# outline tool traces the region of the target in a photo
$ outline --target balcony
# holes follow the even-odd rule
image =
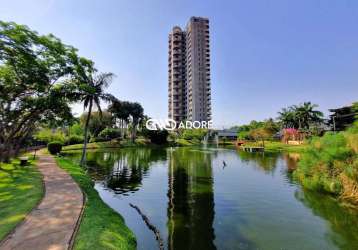
[[[173,41],[182,41],[183,39],[184,38],[180,35],[174,35],[172,38]]]

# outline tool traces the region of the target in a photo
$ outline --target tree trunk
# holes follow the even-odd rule
[[[10,161],[11,156],[13,152],[13,145],[12,143],[8,143],[6,144],[5,145],[5,149],[3,153],[3,156],[2,161],[6,163],[9,163]]]
[[[4,148],[1,154],[1,162],[3,162],[8,163],[10,158],[11,150],[11,145],[9,144],[4,144]]]
[[[134,129],[133,134],[134,141],[133,141],[134,143],[137,136],[137,131],[138,125],[136,125]]]
[[[134,119],[132,123],[131,139],[131,141],[134,143],[135,142],[136,132],[137,125],[137,121]]]
[[[91,114],[92,108],[93,100],[91,100],[89,105],[89,109],[86,120],[85,126],[84,143],[82,153],[81,162],[80,160],[80,165],[83,166],[86,160],[87,140],[88,142],[88,128]]]
[[[123,128],[123,119],[120,119],[120,127],[121,139],[125,138],[124,137]]]
[[[126,138],[125,137],[125,132],[124,121],[122,118],[122,139]]]
[[[124,127],[124,139],[126,139],[128,134],[128,125],[126,121],[123,121]]]

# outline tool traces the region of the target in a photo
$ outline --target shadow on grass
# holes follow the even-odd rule
[[[42,177],[35,167],[33,161],[30,161],[27,166],[20,166],[19,161],[18,160],[14,160],[9,163],[2,163],[0,167],[0,239],[2,239],[19,223],[24,219],[28,212],[30,212],[38,203],[42,197],[43,192]]]

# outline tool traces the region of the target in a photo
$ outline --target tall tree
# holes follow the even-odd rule
[[[107,111],[102,111],[102,114],[98,111],[92,111],[91,114],[91,118],[89,123],[88,128],[89,131],[92,136],[97,137],[101,131],[108,127],[112,127],[113,123],[113,119],[111,113]],[[86,112],[81,115],[80,119],[80,123],[84,128],[86,123],[88,114],[87,112]]]
[[[76,49],[70,46],[64,44],[57,38],[52,35],[42,36],[31,30],[28,27],[11,22],[0,22],[0,132],[0,160],[7,161],[12,153],[16,153],[26,138],[33,132],[35,127],[41,122],[49,122],[49,120],[58,120],[69,119],[72,117],[68,103],[71,101],[66,94],[67,88],[64,79],[77,78],[79,70],[85,71],[93,65],[91,61],[84,58],[78,57]]]
[[[102,114],[101,104],[101,100],[109,102],[117,100],[116,98],[110,94],[106,93],[105,90],[109,85],[114,77],[113,73],[106,73],[96,74],[83,74],[81,79],[82,83],[80,83],[75,94],[80,97],[82,102],[84,106],[85,111],[88,107],[87,115],[85,123],[84,132],[84,142],[80,164],[84,166],[86,159],[86,155],[88,138],[88,134],[89,124],[91,118],[91,114],[94,104],[97,108],[99,113]]]
[[[108,108],[108,111],[111,112],[114,117],[114,118],[119,120],[119,126],[121,131],[121,135],[123,139],[125,135],[125,126],[128,124],[130,116],[130,102],[124,101],[120,101],[118,100],[113,102],[112,103]]]
[[[139,103],[131,103],[130,106],[130,110],[129,112],[131,119],[132,124],[131,137],[132,142],[134,142],[136,137],[136,132],[139,124],[141,120],[144,116],[144,111],[142,107]]]
[[[297,105],[293,105],[287,108],[283,108],[280,112],[278,112],[279,116],[278,119],[281,123],[284,128],[310,129],[311,125],[315,123],[321,123],[323,120],[323,113],[315,109],[319,106],[310,102],[304,102],[303,104]]]
[[[312,124],[315,123],[319,123],[323,121],[323,114],[321,111],[315,110],[318,106],[319,105],[313,104],[310,102],[304,102],[304,103],[298,106],[294,106],[294,107],[296,118],[299,124],[299,129],[309,129]]]
[[[279,116],[278,119],[283,127],[286,128],[294,128],[298,127],[298,124],[296,119],[296,115],[295,111],[292,106],[287,108],[282,108],[282,109],[279,113],[278,111]]]
[[[358,102],[354,102],[352,108],[353,106],[353,111],[356,113],[355,118],[356,119],[358,119]]]

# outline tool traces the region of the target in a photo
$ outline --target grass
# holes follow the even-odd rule
[[[299,145],[295,145],[287,144],[280,142],[275,141],[271,141],[269,142],[265,142],[265,151],[276,152],[302,152],[307,148],[307,144],[304,143]]]
[[[295,145],[286,144],[278,141],[265,141],[265,152],[273,152],[271,153],[280,152],[295,152],[299,153],[304,151],[307,147],[307,144]],[[183,139],[177,139],[174,143],[178,146],[187,146],[202,145],[202,142],[197,142],[189,140]],[[222,141],[222,139],[219,143],[220,146],[230,147],[235,148],[235,141],[229,141],[231,140]],[[261,142],[248,142],[243,146],[261,146]]]
[[[286,144],[279,141],[265,141],[265,152],[295,152],[299,153],[303,152],[307,148],[307,144],[296,145]],[[255,146],[262,145],[261,141],[257,143],[245,143],[244,147],[245,146],[251,146],[249,145]]]
[[[346,131],[335,133],[327,133],[322,137],[317,137],[312,139],[309,144],[308,147],[301,156],[298,166],[294,173],[294,177],[302,183],[305,188],[323,192],[327,192],[339,197],[340,199],[356,205],[358,205],[358,122]]]
[[[308,145],[305,143],[300,145],[296,145],[286,144],[279,141],[265,141],[265,151],[274,153],[277,152],[291,152],[300,153],[304,152]],[[129,140],[122,141],[120,142],[116,141],[100,142],[89,143],[87,148],[91,149],[114,148],[136,146],[150,145],[154,145],[143,139],[137,139],[135,143],[133,143]],[[167,145],[180,146],[195,146],[202,145],[202,142],[193,140],[180,139],[176,139],[174,143]],[[83,144],[74,144],[76,145],[71,145],[63,147],[63,150],[67,151],[68,150],[79,150],[83,148]],[[225,141],[220,141],[219,144],[221,146],[231,147],[235,147],[235,142],[227,140]],[[248,142],[243,146],[257,146],[261,145],[261,142]]]
[[[174,143],[175,146],[198,146],[203,145],[203,142],[199,140],[189,140],[181,138],[177,139],[176,139]],[[234,141],[226,140],[225,141],[221,140],[219,142],[220,147],[221,146],[233,146],[235,142]],[[212,142],[209,142],[208,146],[209,145],[216,145]]]
[[[113,148],[120,147],[121,145],[120,143],[116,141],[114,142],[108,141],[110,142],[96,142],[88,143],[87,145],[87,149],[92,149],[109,148]],[[83,143],[79,144],[77,144],[66,146],[63,147],[62,150],[79,150],[83,148]]]
[[[177,139],[176,141],[175,139],[175,144],[179,146],[187,146],[198,145],[196,144],[191,141],[184,139]]]
[[[87,149],[94,149],[109,148],[113,148],[126,147],[135,146],[146,145],[150,143],[143,139],[136,139],[136,140],[134,143],[129,140],[119,141],[114,140],[110,141],[102,142],[96,142],[88,143],[87,145]],[[83,148],[83,144],[82,143],[80,144],[76,144],[63,147],[62,151],[63,150],[79,150]]]
[[[20,166],[19,159],[15,159],[8,163],[1,163],[0,170],[0,239],[3,239],[17,224],[21,222],[30,211],[36,206],[43,196],[42,176],[36,168],[32,159],[27,166]]]
[[[117,213],[103,202],[98,193],[93,186],[94,184],[90,178],[80,166],[67,159],[58,157],[56,160],[59,166],[68,172],[79,185],[82,190],[86,195],[87,199],[83,216],[75,241],[74,249],[94,249],[98,250],[105,249],[136,249],[136,240],[134,235],[125,224],[124,219]]]

